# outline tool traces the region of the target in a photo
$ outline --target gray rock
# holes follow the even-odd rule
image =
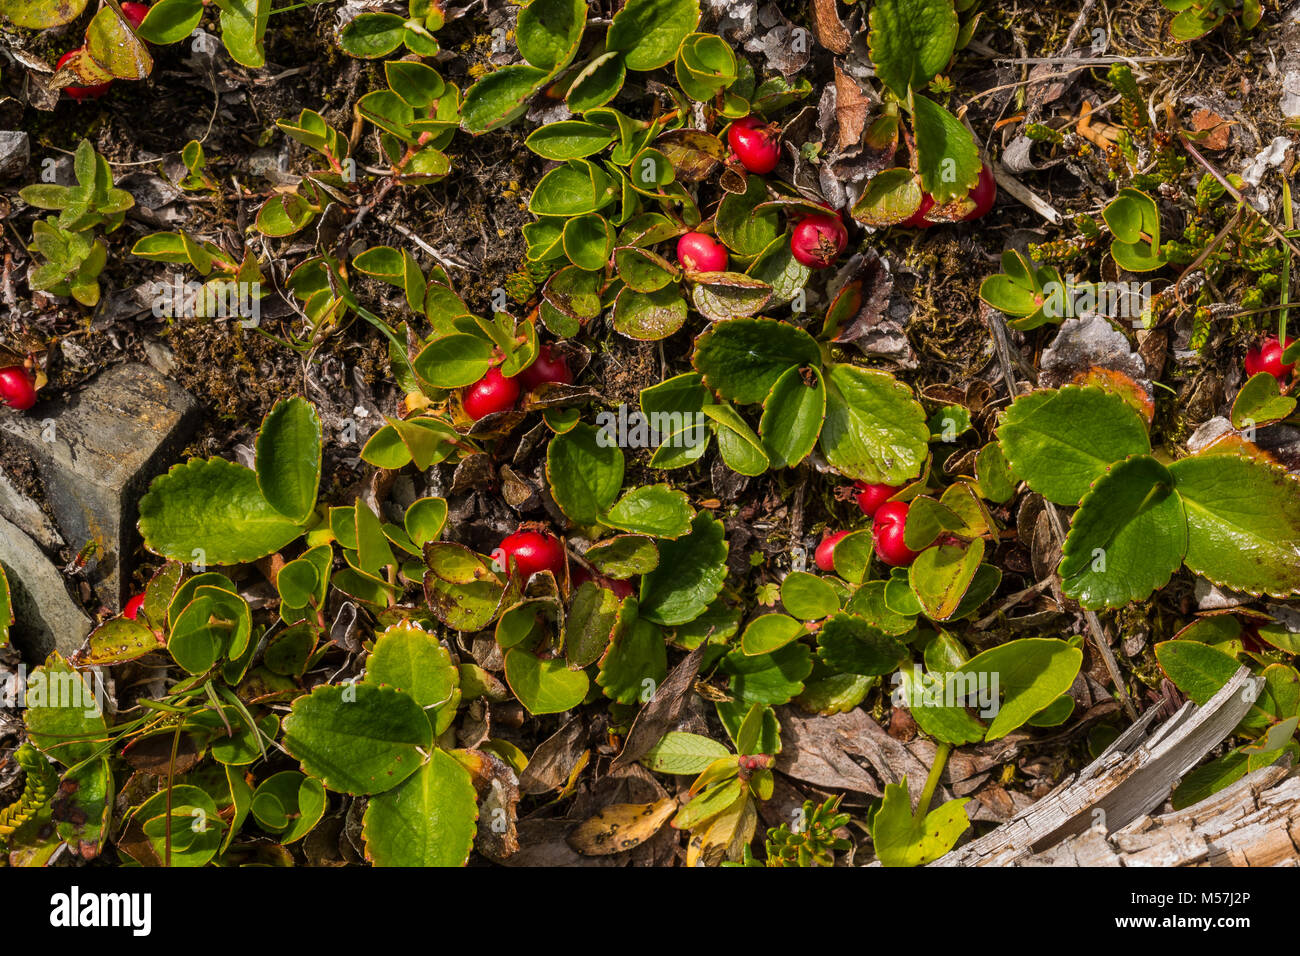
[[[30,663],[40,663],[55,648],[67,658],[80,647],[91,628],[91,620],[71,597],[62,574],[27,534],[4,518],[0,518],[0,561],[9,583],[15,619],[10,638]]]
[[[0,516],[26,531],[42,549],[49,553],[55,552],[63,546],[65,542],[54,525],[36,502],[24,494],[16,487],[5,473],[4,468],[0,464]]]
[[[1039,386],[1056,387],[1071,380],[1076,373],[1096,367],[1118,371],[1137,381],[1150,394],[1151,386],[1146,377],[1145,362],[1131,347],[1126,336],[1106,318],[1094,313],[1082,317],[1065,319],[1050,347],[1042,354]]]
[[[68,545],[79,552],[92,541],[99,549],[88,573],[101,601],[117,611],[121,607],[130,575],[129,564],[139,543],[137,528],[138,503],[152,478],[166,469],[193,428],[199,409],[191,395],[146,364],[132,364],[116,367],[99,375],[85,390],[65,401],[38,405],[26,414],[0,416],[0,432],[32,457],[45,484],[47,499]]]
[[[12,179],[21,176],[25,173],[30,162],[30,145],[28,133],[21,131],[0,131],[0,179]]]

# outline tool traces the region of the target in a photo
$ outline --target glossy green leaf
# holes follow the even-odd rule
[[[609,508],[601,520],[604,524],[627,532],[667,539],[679,538],[689,532],[695,511],[687,494],[666,485],[649,485],[632,489]]]
[[[868,42],[871,60],[881,81],[900,99],[906,100],[909,89],[923,90],[934,76],[944,71],[954,51],[959,31],[958,17],[950,0],[878,0],[870,10]]]
[[[434,387],[441,388],[456,388],[471,385],[483,377],[491,366],[493,344],[482,336],[463,333],[457,333],[437,339],[425,346],[414,361],[413,365],[417,375]]]
[[[556,503],[570,519],[579,524],[595,524],[613,503],[622,486],[625,462],[622,450],[612,442],[610,433],[584,423],[580,423],[569,431],[552,438],[547,451],[547,479]]]
[[[243,66],[257,68],[265,65],[264,41],[271,10],[271,0],[222,0],[220,15],[221,32],[224,45],[232,57]]]
[[[1151,456],[1136,456],[1114,464],[1084,497],[1072,520],[1059,569],[1064,592],[1086,608],[1117,607],[1142,599],[1166,584],[1182,561],[1188,545],[1188,525],[1180,496],[1174,492],[1174,476]]]
[[[878,676],[892,672],[906,656],[906,650],[896,639],[873,627],[864,620],[845,613],[838,613],[826,621],[818,635],[819,656],[823,662],[836,671],[858,674],[864,676]]]
[[[757,256],[782,233],[781,216],[773,209],[755,210],[769,199],[763,178],[750,174],[746,180],[747,188],[745,193],[726,193],[718,207],[715,224],[718,239],[736,254],[745,257]]]
[[[628,70],[649,71],[665,65],[673,60],[682,41],[695,30],[700,18],[699,0],[629,0],[614,17],[607,33],[606,50],[622,52]]]
[[[741,649],[746,656],[766,655],[780,649],[794,640],[804,632],[804,628],[800,621],[785,614],[771,613],[759,615],[746,626],[741,639]]]
[[[467,862],[477,830],[477,797],[469,771],[454,758],[442,750],[434,750],[425,764],[397,787],[371,798],[366,805],[362,833],[366,843],[366,856],[376,867],[461,867]]]
[[[741,648],[736,648],[719,662],[719,672],[729,677],[729,687],[735,703],[728,706],[733,714],[743,717],[756,704],[767,706],[780,706],[804,691],[804,682],[812,671],[813,663],[810,649],[805,643],[793,642],[773,652],[756,656],[745,655]]]
[[[545,159],[561,161],[586,157],[601,152],[614,141],[615,135],[603,126],[580,120],[565,120],[538,127],[525,139],[525,145],[535,153]]]
[[[840,601],[835,589],[827,581],[816,575],[801,571],[792,571],[785,577],[780,590],[782,603],[789,613],[800,620],[807,621],[819,620],[837,612],[840,607]]]
[[[1261,460],[1233,454],[1204,453],[1175,462],[1169,469],[1187,515],[1188,539],[1185,561],[1188,568],[1220,585],[1252,593],[1286,597],[1300,587],[1300,485],[1280,467]]]
[[[24,717],[30,741],[36,748],[66,767],[78,764],[106,748],[107,723],[94,685],[73,668],[56,652],[51,653],[45,664],[34,669],[27,678]]]
[[[765,402],[759,431],[772,468],[792,467],[803,461],[815,446],[826,414],[826,390],[820,370],[814,367],[791,367],[775,382]]]
[[[545,173],[534,189],[529,202],[529,209],[535,216],[573,217],[597,211],[614,200],[615,194],[609,175],[599,167],[586,160],[572,160]]]
[[[287,518],[300,523],[306,521],[315,507],[321,471],[322,439],[321,423],[314,407],[302,397],[279,401],[265,419],[258,436],[256,465],[258,485],[268,503]]]
[[[686,302],[675,285],[668,285],[650,293],[639,292],[628,286],[619,293],[614,305],[613,318],[614,328],[621,334],[638,341],[657,341],[668,337],[680,329],[685,323],[688,311]]]
[[[910,389],[887,373],[843,364],[832,364],[826,376],[827,410],[820,438],[821,447],[827,461],[845,477],[875,483],[902,485],[919,476],[927,456],[929,432],[923,408],[913,397]]]
[[[518,14],[515,31],[516,42],[519,52],[530,65],[554,73],[567,65],[575,54],[586,24],[587,6],[584,0],[531,0]]]
[[[730,751],[722,744],[710,738],[691,733],[672,731],[667,734],[638,761],[654,772],[681,775],[693,775],[703,772],[715,761],[730,756]]]
[[[647,702],[667,676],[666,647],[661,629],[646,620],[636,620],[629,626],[616,629],[601,661],[596,681],[607,699],[627,705]]]
[[[1150,454],[1151,446],[1142,417],[1119,396],[1094,386],[1070,386],[1036,391],[1017,399],[1005,413],[996,434],[1010,468],[1032,489],[1057,504],[1075,506],[1112,463],[1133,455]]]
[[[929,812],[922,819],[914,815],[905,776],[900,784],[886,784],[883,802],[871,822],[872,840],[876,855],[884,866],[919,866],[939,858],[949,851],[970,825],[964,807],[970,798],[952,800]]]
[[[1277,378],[1266,372],[1259,372],[1249,378],[1239,391],[1233,403],[1231,416],[1233,427],[1242,430],[1260,427],[1280,421],[1290,415],[1295,409],[1297,402],[1294,396],[1280,394],[1280,384]]]
[[[589,680],[585,672],[570,670],[563,658],[540,659],[528,650],[515,648],[508,651],[505,657],[505,675],[511,690],[522,705],[533,715],[559,713],[572,709],[584,700],[589,690]]]
[[[925,614],[935,620],[947,620],[954,616],[974,578],[984,554],[984,539],[978,537],[964,546],[942,545],[926,548],[909,567],[909,582]]]
[[[379,636],[366,663],[365,683],[389,687],[408,694],[423,708],[446,704],[457,687],[459,676],[448,652],[435,635],[409,624],[399,624],[389,628]]]
[[[1027,638],[996,646],[977,655],[960,668],[959,673],[973,676],[990,689],[995,678],[1002,701],[988,729],[986,740],[999,739],[1019,727],[1069,689],[1078,673],[1083,655],[1079,649],[1057,639]]]
[[[918,665],[901,668],[897,676],[903,701],[919,727],[928,735],[955,746],[961,746],[982,741],[987,729],[967,708],[979,710],[978,687],[973,691],[951,667],[923,672]],[[990,702],[997,704],[995,695]]]
[[[420,750],[428,750],[432,742],[432,731],[425,713],[410,695],[390,689],[367,684],[323,685],[294,702],[290,715],[285,718],[283,744],[292,756],[301,762],[303,771],[322,780],[329,789],[352,794],[375,794],[389,790],[417,771],[421,763]]]
[[[727,574],[726,559],[728,551],[723,523],[701,510],[693,520],[690,534],[660,543],[660,559],[658,567],[642,577],[640,596],[641,615],[652,622],[665,626],[685,624],[699,616],[720,593]]]
[[[604,105],[617,95],[624,83],[626,72],[624,57],[616,51],[609,51],[595,58],[579,71],[570,86],[566,98],[566,104],[572,113],[579,114]]]
[[[703,375],[707,386],[729,400],[745,404],[763,402],[779,378],[790,368],[803,364],[820,365],[821,355],[816,340],[805,331],[787,323],[765,318],[726,321],[709,328],[696,342],[693,364]]]
[[[481,78],[466,91],[461,109],[461,125],[466,131],[477,135],[506,125],[517,119],[526,111],[529,101],[540,90],[548,75],[547,71],[526,65],[516,65],[502,68]]]
[[[934,200],[938,203],[965,196],[978,180],[981,168],[978,148],[969,130],[951,112],[925,96],[915,95],[913,99],[916,154],[922,189],[933,196]]]
[[[212,565],[233,564],[256,560],[280,549],[302,533],[302,526],[275,509],[261,493],[254,471],[220,459],[193,459],[156,478],[140,504],[140,530],[146,546],[155,553],[181,561]]]

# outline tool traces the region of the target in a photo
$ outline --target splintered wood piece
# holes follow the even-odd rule
[[[1027,861],[1035,854],[1044,854],[1065,840],[1087,833],[1112,836],[1148,814],[1167,798],[1176,784],[1208,752],[1228,737],[1255,701],[1263,679],[1252,676],[1244,665],[1202,708],[1189,703],[1148,735],[1157,711],[1151,708],[1080,774],[993,831],[953,851],[930,865],[939,866],[1009,865]],[[1194,848],[1188,843],[1181,852],[1192,853]]]

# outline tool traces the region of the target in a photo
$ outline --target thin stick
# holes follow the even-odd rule
[[[1099,619],[1093,610],[1084,610],[1084,616],[1094,639],[1094,643],[1103,658],[1109,675],[1115,686],[1117,695],[1126,713],[1131,720],[1136,720],[1138,715],[1134,705],[1126,690],[1114,655],[1106,639]],[[1056,505],[1049,501],[1045,501],[1046,511],[1058,546],[1062,546],[1066,536],[1064,524]]]
[[[1130,719],[1137,720],[1138,713],[1123,683],[1115,657],[1107,642],[1099,619],[1093,611],[1085,610],[1084,615],[1095,646],[1102,657],[1116,689],[1116,695]],[[994,310],[988,310],[995,347],[1009,393],[1014,402],[1017,394],[1014,372],[1010,356],[1004,321],[1001,313]],[[1045,500],[1045,506],[1057,545],[1062,547],[1066,536],[1063,522],[1055,504]]]
[[[1063,55],[1051,57],[1034,57],[1000,58],[994,59],[995,63],[1018,65],[1047,65],[1056,64],[1065,65],[1098,66],[1116,63],[1178,62],[1186,58],[1182,56],[1128,56],[1120,55],[1087,57]]]
[[[1179,138],[1190,155],[1218,181],[1235,200],[1244,205],[1250,205],[1241,193],[1214,167],[1209,163],[1184,135],[1180,131]],[[1280,229],[1264,216],[1260,215],[1261,220],[1278,239],[1295,255],[1300,255],[1300,248],[1296,247]]]

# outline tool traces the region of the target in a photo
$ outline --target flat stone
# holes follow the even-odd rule
[[[38,504],[18,489],[0,466],[0,516],[26,531],[45,552],[52,554],[62,548],[65,542],[54,524],[45,514]]]
[[[10,633],[14,644],[30,663],[41,663],[53,649],[68,657],[82,645],[92,626],[91,620],[72,598],[60,570],[48,559],[37,544],[17,526],[0,516],[0,563],[4,568],[11,592],[15,621]]]
[[[28,133],[23,131],[7,131],[0,131],[0,179],[12,179],[24,175],[30,163],[30,145]]]
[[[150,481],[172,463],[199,415],[196,401],[183,389],[146,364],[128,364],[104,371],[81,392],[63,401],[39,404],[23,415],[0,415],[0,433],[32,457],[43,480],[48,502],[68,545],[79,552],[92,541],[97,547],[97,556],[88,563],[89,577],[101,601],[114,610],[121,609],[130,575],[130,562],[138,546],[138,504]]]

